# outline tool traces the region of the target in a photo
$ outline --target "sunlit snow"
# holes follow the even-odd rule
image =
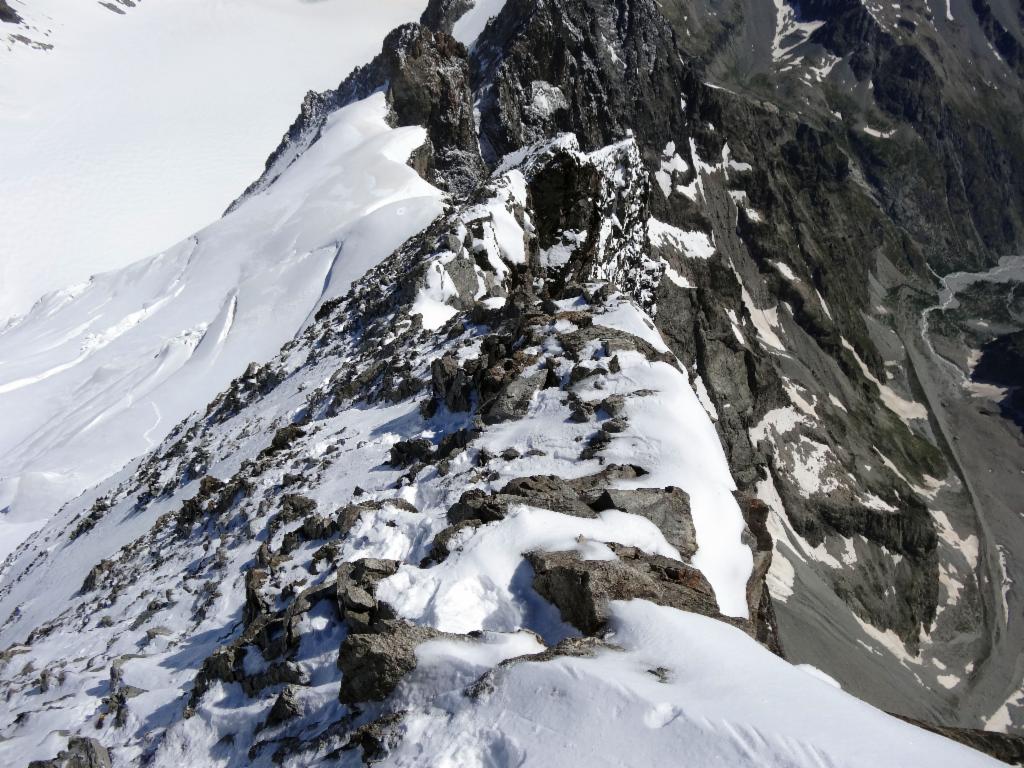
[[[218,218],[231,201],[260,174],[266,158],[295,117],[305,92],[336,87],[351,69],[376,55],[386,31],[419,15],[427,0],[387,0],[383,2],[276,0],[182,0],[139,3],[120,16],[95,1],[37,0],[16,7],[32,28],[21,32],[54,48],[39,51],[22,44],[0,47],[0,192],[4,220],[0,232],[0,328],[10,315],[24,313],[41,294],[86,280],[91,275],[156,253]]]
[[[53,294],[0,334],[0,508],[11,508],[0,526],[3,555],[31,532],[25,525],[53,513],[61,503],[113,473],[131,459],[156,445],[181,418],[212,398],[253,361],[267,360],[305,324],[320,300],[343,294],[351,283],[441,213],[441,194],[405,164],[409,154],[423,142],[422,127],[389,128],[385,96],[381,93],[331,115],[321,137],[266,191],[254,196],[223,219],[159,255],[99,276],[83,288]]]

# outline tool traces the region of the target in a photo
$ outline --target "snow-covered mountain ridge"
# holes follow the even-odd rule
[[[687,732],[697,755],[729,754],[741,762],[751,746],[687,712],[697,671],[718,677],[738,663],[780,677],[779,696],[800,696],[808,712],[836,698],[863,727],[892,732],[891,741],[856,747],[832,729],[805,743],[803,722],[784,726],[769,701],[740,716],[765,744],[758,755],[801,765],[819,750],[853,764],[891,752],[911,730],[796,669],[772,666],[755,645],[667,614],[638,599],[719,616],[776,647],[763,579],[770,553],[744,522],[712,421],[642,309],[610,284],[589,282],[610,265],[577,252],[544,267],[522,232],[542,225],[548,212],[528,207],[540,178],[593,167],[604,181],[592,205],[605,220],[619,219],[646,185],[630,143],[587,157],[565,139],[534,152],[483,190],[480,201],[430,227],[328,307],[269,369],[280,383],[253,392],[257,371],[179,428],[155,454],[106,485],[89,506],[75,504],[37,541],[42,557],[15,574],[2,599],[20,608],[2,630],[11,639],[38,624],[27,645],[10,648],[11,663],[36,662],[14,677],[8,706],[29,694],[53,701],[27,732],[93,707],[101,741],[117,740],[115,763],[307,763],[377,757],[401,765],[557,758],[559,748],[511,727],[495,731],[487,713],[492,701],[525,716],[534,707],[528,657],[540,652],[569,695],[545,716],[586,730],[602,720],[568,709],[578,696],[592,696],[592,676],[621,675],[623,707],[652,730],[646,754],[667,757]],[[927,757],[985,764],[965,749],[917,731],[903,765]],[[660,275],[655,265],[624,263],[614,270],[628,289]],[[592,253],[621,253],[636,231],[610,229]],[[28,756],[55,747],[12,734],[3,749]],[[680,667],[674,644],[682,641],[707,657],[701,665]],[[700,707],[728,707],[727,698],[697,697]],[[112,552],[92,567],[97,538]],[[67,604],[56,620],[41,621],[55,602]]]
[[[294,200],[285,219],[331,243],[354,182],[345,136],[364,126],[372,139],[356,155],[374,177],[385,168],[428,218],[385,249],[381,234],[331,250],[344,281],[309,295],[281,350],[239,374],[154,449],[66,506],[8,562],[0,591],[8,721],[0,751],[11,762],[58,757],[48,763],[247,765],[381,762],[405,765],[637,764],[676,759],[686,746],[698,765],[984,765],[987,757],[891,717],[841,691],[827,673],[786,662],[824,659],[842,683],[883,706],[940,725],[1014,725],[1016,680],[1000,671],[1017,658],[1012,590],[990,616],[984,563],[993,542],[969,530],[996,521],[963,501],[972,478],[941,445],[942,419],[904,326],[892,293],[930,290],[923,270],[834,132],[704,82],[698,62],[676,52],[673,29],[654,2],[509,2],[463,18],[463,4],[432,3],[423,25],[396,29],[379,57],[335,90],[309,99],[264,174],[216,228],[266,268],[283,252],[268,207]],[[1012,761],[1021,744],[1011,736],[954,727],[943,732]],[[351,210],[353,228],[377,207]]]

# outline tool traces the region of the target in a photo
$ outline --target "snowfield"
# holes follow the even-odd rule
[[[217,219],[231,201],[260,174],[265,160],[293,119],[305,92],[335,87],[351,69],[375,56],[387,30],[418,17],[426,0],[385,0],[368,4],[350,0],[181,0],[137,3],[120,16],[95,0],[11,0],[30,28],[0,24],[0,202],[4,213],[0,236],[0,328],[10,316],[23,313],[44,293],[84,281],[90,276],[155,254]],[[54,47],[41,51],[7,39],[13,32]]]
[[[331,115],[321,140],[295,161],[269,189],[253,196],[221,220],[165,252],[50,295],[0,333],[0,506],[9,510],[0,520],[0,557],[4,557],[67,500],[115,472],[133,458],[159,444],[168,431],[193,410],[207,403],[250,363],[269,359],[306,324],[320,301],[345,293],[351,283],[441,213],[441,195],[404,163],[425,138],[422,128],[389,128],[383,93]]]

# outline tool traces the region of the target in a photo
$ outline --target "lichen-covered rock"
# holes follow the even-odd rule
[[[525,414],[536,391],[542,387],[546,378],[546,373],[542,373],[529,377],[519,377],[509,383],[491,400],[482,408],[482,419],[485,424],[495,424],[520,418]]]

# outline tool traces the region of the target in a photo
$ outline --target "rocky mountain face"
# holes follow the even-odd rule
[[[1024,613],[1012,586],[1021,579],[1024,440],[1010,417],[1019,412],[1020,259],[1024,244],[1021,15],[1010,3],[879,6],[854,0],[800,4],[569,0],[433,1],[419,23],[392,31],[378,57],[328,93],[311,94],[263,173],[230,211],[294,182],[295,164],[330,133],[372,118],[423,133],[407,164],[445,196],[445,212],[337,296],[323,297],[275,359],[253,364],[152,451],[66,507],[5,564],[1,589],[6,753],[44,765],[307,764],[481,765],[580,764],[565,745],[594,744],[593,760],[619,765],[674,759],[685,742],[699,765],[715,756],[737,765],[988,764],[981,755],[869,709],[831,686],[1010,762],[1024,759]],[[610,745],[632,742],[629,728],[643,728],[646,745],[627,755]],[[594,699],[622,714],[613,725]]]

